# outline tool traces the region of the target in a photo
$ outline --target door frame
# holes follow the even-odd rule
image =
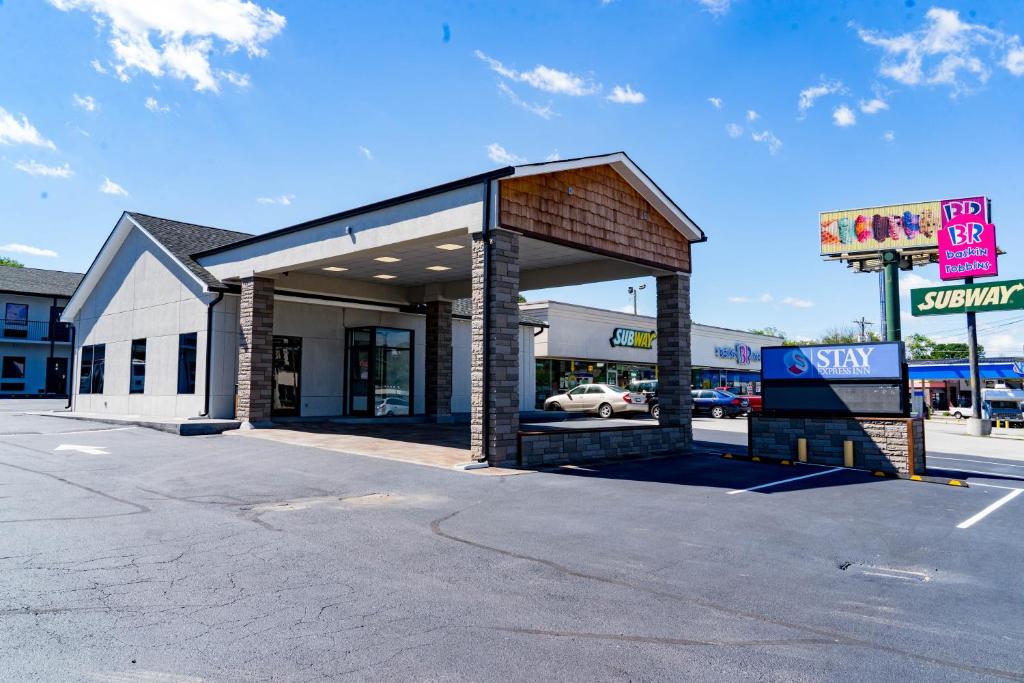
[[[44,374],[44,393],[52,395],[57,395],[66,396],[68,392],[68,380],[70,371],[72,364],[69,358],[65,356],[48,356],[46,360],[46,370]],[[63,384],[58,391],[50,392],[51,384],[51,370],[55,361],[64,361],[64,379]],[[55,381],[53,386],[57,386]]]
[[[296,417],[301,415],[302,375],[303,337],[292,335],[273,335],[271,364],[272,378],[271,377],[272,392],[276,391],[276,373],[273,367],[273,348],[277,339],[297,340],[297,347],[298,351],[297,356],[295,373],[296,377],[296,384],[295,388],[296,398],[296,406],[292,409],[275,409],[273,392],[271,398],[271,417]]]
[[[416,359],[415,329],[404,328],[387,325],[361,325],[345,329],[345,344],[343,370],[344,414],[348,416],[369,417],[376,417],[376,384],[374,376],[378,347],[376,343],[376,330],[381,329],[388,329],[409,332],[409,416],[422,414],[414,411],[416,386],[415,381]],[[368,406],[366,411],[355,412],[352,408],[351,375],[350,369],[352,346],[352,334],[357,331],[368,331],[371,340],[367,347],[369,351],[368,362],[368,387],[367,392]]]

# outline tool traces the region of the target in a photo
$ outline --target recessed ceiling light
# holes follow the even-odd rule
[[[386,256],[377,257],[373,260],[384,263],[393,263],[401,261],[401,258]]]
[[[426,267],[427,270],[436,271],[440,272],[441,271],[446,271],[451,269],[450,267],[439,265],[430,266]]]
[[[464,245],[451,243],[444,243],[446,244],[437,245],[436,248],[447,251],[451,251],[459,249],[464,248]]]
[[[385,280],[395,279],[398,276],[387,274],[380,274],[372,276],[375,278]]]
[[[335,272],[343,272],[348,270],[348,268],[335,266],[329,266],[321,268],[326,271]]]

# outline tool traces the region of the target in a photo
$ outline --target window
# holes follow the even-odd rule
[[[132,340],[131,350],[130,381],[129,391],[134,394],[139,393],[144,393],[146,366],[146,339]]]
[[[104,389],[105,344],[83,346],[81,351],[80,372],[80,394],[102,394]]]
[[[2,364],[2,379],[25,379],[26,358],[17,356],[4,356]]]
[[[576,387],[569,392],[568,391],[569,395],[576,396],[581,395],[585,393],[587,389],[587,385],[582,385]]]
[[[23,338],[27,336],[28,324],[28,305],[17,303],[7,303],[5,309],[5,315],[3,329],[4,337],[14,337]]]
[[[178,371],[178,394],[195,394],[197,332],[179,334]]]
[[[588,385],[586,394],[603,394],[604,390],[601,386],[597,385]]]

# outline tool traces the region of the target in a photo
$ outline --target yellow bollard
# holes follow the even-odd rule
[[[843,451],[844,467],[850,468],[854,467],[854,455],[853,442],[847,439],[844,443]]]
[[[806,438],[798,438],[797,446],[797,450],[798,460],[803,463],[807,463],[807,443]]]

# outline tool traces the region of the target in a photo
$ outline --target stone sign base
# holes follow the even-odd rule
[[[924,420],[920,418],[875,418],[775,417],[752,414],[749,419],[748,440],[749,454],[763,457],[796,460],[798,455],[798,439],[806,438],[807,462],[824,465],[844,466],[844,441],[853,442],[853,467],[895,474],[905,477],[926,472]]]
[[[689,427],[653,427],[640,427],[579,429],[569,429],[519,432],[519,466],[529,468],[583,463],[611,459],[636,458],[688,452],[692,449],[692,433]]]

